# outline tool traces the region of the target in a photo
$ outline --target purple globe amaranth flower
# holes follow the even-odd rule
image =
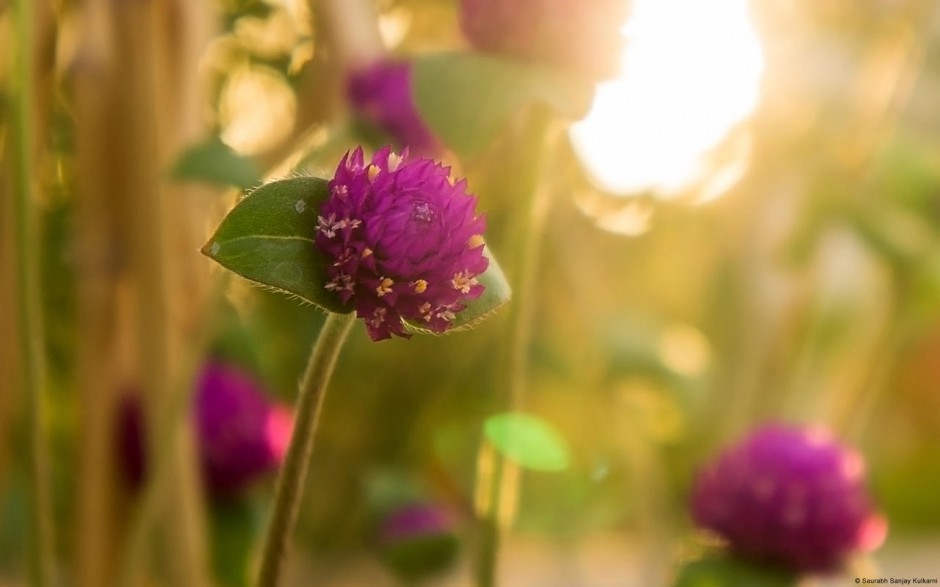
[[[412,66],[408,61],[380,60],[353,71],[348,77],[346,89],[347,96],[355,111],[360,117],[386,133],[401,147],[408,147],[411,152],[422,155],[432,155],[442,150],[441,145],[426,125],[417,110],[411,88]]]
[[[264,474],[276,470],[284,459],[293,429],[293,417],[286,407],[269,401],[259,381],[237,366],[210,360],[203,368],[199,376],[194,401],[202,468],[209,491],[222,494],[234,492]]]
[[[466,302],[480,296],[485,288],[476,278],[487,269],[488,260],[483,253],[484,218],[475,214],[476,198],[466,193],[466,180],[452,183],[448,168],[427,159],[406,161],[408,151],[398,156],[386,147],[375,153],[370,164],[365,163],[361,147],[345,155],[329,185],[331,194],[319,211],[316,245],[329,259],[327,289],[337,293],[344,304],[353,306],[358,316],[364,320],[370,337],[377,341],[396,335],[408,338],[402,320],[408,320],[437,333],[449,330],[457,313],[466,307]]]
[[[595,79],[603,79],[614,76],[618,70],[623,40],[621,30],[628,12],[627,0],[498,0],[460,0],[459,15],[461,29],[472,45],[483,51],[510,55],[528,60],[542,62],[579,72]]]
[[[887,528],[886,520],[874,511],[864,483],[864,461],[859,453],[836,443],[824,429],[771,424],[761,427],[740,443],[731,447],[700,472],[693,488],[691,506],[693,519],[699,526],[715,532],[728,541],[732,550],[745,558],[784,566],[800,573],[823,573],[837,571],[852,553],[873,550],[883,541]]]
[[[236,366],[216,361],[208,361],[198,376],[194,398],[195,424],[202,476],[208,491],[215,496],[235,493],[263,475],[277,469],[285,456],[292,432],[292,415],[286,407],[273,403],[267,398],[261,385],[248,373]],[[131,487],[136,488],[142,484],[148,472],[148,461],[144,437],[145,428],[139,397],[126,393],[120,406],[118,430],[123,473]]]

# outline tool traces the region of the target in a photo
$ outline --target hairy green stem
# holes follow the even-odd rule
[[[523,168],[519,179],[529,203],[526,214],[521,218],[517,232],[520,240],[516,248],[518,255],[514,268],[515,275],[508,352],[508,410],[521,410],[524,406],[528,380],[529,353],[532,339],[536,304],[536,285],[544,224],[550,204],[551,187],[545,180],[550,157],[554,148],[557,128],[553,128],[553,113],[546,107],[534,107],[531,112],[522,138],[532,155],[528,165]],[[481,456],[478,460],[476,496],[477,509],[482,523],[480,543],[475,572],[477,587],[493,587],[496,583],[499,550],[503,532],[511,525],[518,500],[520,472],[516,463],[501,455],[495,455],[492,447],[484,438],[480,448]]]
[[[25,394],[29,426],[29,452],[32,493],[31,511],[33,580],[38,587],[52,586],[54,567],[54,541],[48,469],[49,465],[43,400],[44,376],[38,257],[33,189],[33,115],[31,92],[35,78],[31,53],[33,28],[32,3],[26,0],[19,0],[15,5],[16,19],[14,48],[18,54],[14,59],[17,90],[14,94],[12,123],[14,144],[13,189],[15,259],[17,288],[16,296],[19,319],[18,335],[22,364],[21,377]]]
[[[344,342],[355,319],[355,315],[329,313],[310,355],[300,387],[295,413],[295,424],[285,461],[278,478],[273,509],[263,547],[261,565],[257,583],[258,587],[274,587],[278,585],[282,574],[288,544],[295,523],[302,497],[302,492],[313,447],[320,413],[322,408],[326,390]]]

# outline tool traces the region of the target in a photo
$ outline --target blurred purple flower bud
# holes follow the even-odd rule
[[[406,504],[393,509],[383,518],[379,531],[379,546],[384,562],[400,575],[412,581],[442,572],[453,565],[457,555],[459,544],[455,530],[456,524],[453,513],[442,505],[420,502]]]
[[[411,503],[394,509],[385,517],[380,534],[380,543],[387,544],[402,540],[408,540],[428,535],[448,533],[453,531],[455,522],[452,513],[443,507],[422,503]]]
[[[691,505],[693,519],[699,526],[713,531],[728,541],[730,548],[745,558],[784,566],[800,573],[824,573],[838,571],[851,553],[874,550],[882,543],[887,530],[886,520],[874,511],[865,487],[864,461],[859,453],[837,444],[829,434],[818,428],[800,428],[773,424],[761,427],[741,442],[731,447],[700,472],[693,489]]]
[[[476,278],[487,269],[488,260],[483,254],[484,219],[475,213],[476,198],[467,194],[465,180],[452,184],[448,168],[428,159],[407,161],[407,151],[399,157],[386,146],[373,156],[371,164],[365,164],[361,148],[345,155],[329,185],[332,194],[319,211],[316,245],[331,260],[326,288],[337,293],[343,302],[353,306],[373,341],[389,338],[393,334],[407,338],[402,319],[412,321],[434,332],[445,332],[467,302],[480,296],[485,288]]]
[[[614,76],[618,70],[623,41],[621,30],[626,20],[628,9],[628,0],[517,0],[510,2],[503,0],[460,0],[459,15],[461,28],[471,44],[482,51],[505,54],[528,60],[542,62],[578,72],[594,79],[604,79]]]
[[[284,459],[292,431],[292,415],[288,409],[269,400],[262,387],[250,374],[235,366],[216,361],[208,361],[197,378],[197,388],[193,397],[197,438],[202,473],[207,490],[214,495],[230,494],[238,491],[265,474],[276,470]],[[140,487],[148,472],[148,458],[145,450],[144,423],[138,396],[127,394],[120,405],[118,429],[122,468],[131,487]]]
[[[347,96],[355,112],[363,119],[389,135],[398,146],[419,155],[433,155],[441,151],[441,145],[425,124],[417,110],[411,88],[412,68],[411,64],[405,61],[381,60],[352,71],[347,80]]]
[[[285,456],[292,432],[292,416],[287,408],[273,403],[267,398],[261,385],[248,373],[238,367],[210,360],[204,367],[198,379],[195,406],[202,465],[208,489],[215,493],[228,493],[236,491],[262,475],[276,470]]]

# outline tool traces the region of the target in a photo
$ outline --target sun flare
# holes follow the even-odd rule
[[[747,14],[747,0],[634,0],[632,16],[624,27],[626,38],[620,77],[599,86],[590,115],[572,128],[573,143],[593,179],[604,189],[624,196],[650,190],[666,198],[701,180],[707,170],[706,154],[723,140],[735,125],[748,117],[757,103],[764,60],[759,41]]]

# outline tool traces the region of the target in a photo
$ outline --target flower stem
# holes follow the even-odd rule
[[[302,491],[314,443],[317,426],[326,390],[343,344],[355,319],[355,315],[330,313],[323,326],[311,354],[300,386],[295,415],[294,429],[286,457],[278,479],[274,504],[263,548],[261,566],[257,583],[258,587],[276,587],[281,578],[288,542],[294,526],[302,497]]]
[[[479,450],[477,464],[477,485],[475,489],[475,506],[481,518],[480,537],[480,548],[476,562],[475,572],[476,584],[480,587],[494,587],[496,580],[497,564],[502,529],[501,524],[505,522],[500,515],[505,509],[500,506],[499,499],[511,493],[515,495],[515,488],[508,489],[509,479],[516,479],[518,475],[507,476],[505,468],[511,462],[498,456],[493,445],[484,439]]]
[[[544,224],[550,204],[551,186],[544,182],[550,156],[554,148],[557,128],[553,124],[553,113],[546,107],[536,107],[531,111],[522,139],[526,146],[524,150],[533,154],[529,164],[522,170],[519,179],[528,200],[528,208],[520,223],[518,232],[520,240],[516,248],[519,253],[514,268],[515,275],[508,352],[508,410],[519,410],[523,408],[528,384],[528,366],[535,314],[536,284]],[[478,514],[482,521],[480,549],[476,563],[476,578],[478,587],[493,587],[496,583],[498,556],[502,535],[512,522],[518,500],[520,471],[517,464],[504,456],[495,454],[494,448],[484,439],[481,445],[477,469],[476,501]]]
[[[15,2],[16,23],[14,47],[19,53],[14,60],[17,89],[14,93],[12,122],[13,126],[14,229],[17,309],[19,316],[18,334],[22,365],[21,373],[23,389],[27,396],[26,406],[29,425],[29,450],[32,497],[31,517],[32,535],[33,584],[42,587],[51,586],[53,581],[54,558],[52,514],[48,473],[48,454],[43,403],[44,376],[39,277],[37,259],[38,246],[33,191],[33,114],[31,92],[33,85],[32,41],[33,27],[33,4],[26,0]]]

